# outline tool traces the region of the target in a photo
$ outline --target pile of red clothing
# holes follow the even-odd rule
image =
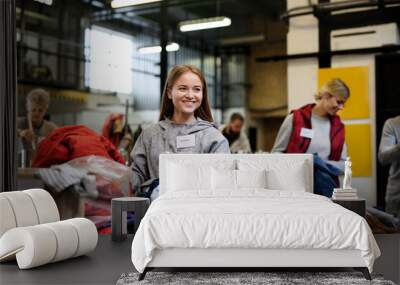
[[[33,167],[49,167],[53,165],[61,164],[76,158],[91,155],[96,155],[108,158],[123,164],[125,163],[124,159],[121,155],[116,147],[106,138],[97,134],[97,133],[83,125],[79,125],[75,126],[68,126],[55,129],[40,143],[33,163]]]

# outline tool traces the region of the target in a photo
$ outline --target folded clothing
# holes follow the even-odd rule
[[[54,191],[58,193],[63,191],[69,187],[76,184],[81,185],[81,184],[85,187],[79,187],[82,189],[83,193],[92,198],[98,198],[98,192],[96,188],[96,179],[94,175],[89,175],[86,171],[72,167],[69,164],[65,163],[64,164],[52,166],[51,168],[40,168],[37,174],[46,185],[50,187],[52,191]]]

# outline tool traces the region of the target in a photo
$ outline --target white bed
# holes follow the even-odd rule
[[[132,262],[143,278],[148,269],[156,267],[309,267],[351,267],[364,269],[363,273],[368,278],[375,259],[381,254],[365,219],[321,196],[312,194],[313,184],[312,155],[262,154],[218,155],[206,154],[166,154],[160,156],[160,197],[152,203],[137,231],[132,246]]]

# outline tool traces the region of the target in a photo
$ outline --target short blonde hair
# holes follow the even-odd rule
[[[340,79],[332,79],[327,82],[320,88],[319,93],[315,95],[315,100],[320,100],[322,96],[322,94],[327,93],[328,93],[337,97],[342,100],[346,101],[350,96],[350,92],[349,88],[345,83],[345,82]]]
[[[35,89],[34,89],[29,92],[26,99],[26,106],[29,111],[33,103],[44,107],[48,107],[50,99],[49,93],[43,89],[39,88]]]

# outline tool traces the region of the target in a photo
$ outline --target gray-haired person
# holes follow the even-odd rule
[[[388,180],[385,199],[386,205],[385,212],[392,214],[400,219],[400,116],[396,116],[398,117],[391,118],[386,121],[384,125],[381,138],[378,155],[379,160],[382,165],[390,165],[389,175]]]
[[[26,100],[26,104],[27,116],[25,117],[18,118],[17,123],[17,133],[22,142],[23,149],[25,150],[27,166],[29,166],[30,162],[34,157],[38,143],[57,127],[55,124],[44,119],[44,117],[48,109],[49,103],[49,93],[42,89],[34,89],[28,93]]]

